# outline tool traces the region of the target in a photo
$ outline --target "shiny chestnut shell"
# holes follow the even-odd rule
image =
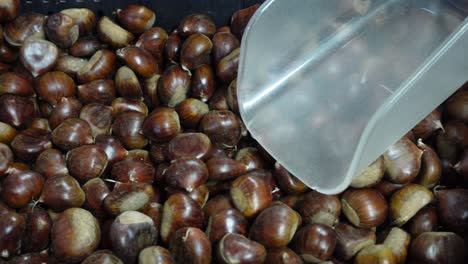
[[[234,147],[239,141],[242,135],[242,131],[240,121],[239,119],[233,112],[225,110],[212,110],[205,115],[202,119],[200,125],[200,130],[208,136],[209,136],[212,142],[218,146],[226,148]]]
[[[168,142],[179,133],[181,129],[178,115],[176,111],[170,108],[157,108],[147,117],[145,119],[142,126],[142,131],[144,135],[155,142]]]

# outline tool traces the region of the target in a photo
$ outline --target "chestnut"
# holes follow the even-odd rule
[[[141,101],[143,96],[143,92],[140,86],[139,80],[135,74],[131,69],[126,66],[121,66],[117,71],[115,77],[115,86],[118,93],[123,97],[127,99],[137,101]]]
[[[370,165],[365,169],[358,175],[353,178],[351,183],[350,186],[354,188],[362,188],[371,187],[375,185],[380,182],[384,175],[385,171],[385,167],[384,160],[382,156],[381,156],[377,159]]]
[[[209,37],[199,33],[196,33],[191,35],[183,42],[180,53],[180,62],[182,67],[189,70],[193,70],[200,66],[204,64],[210,64],[211,60],[211,51],[213,45]]]
[[[153,166],[152,165],[152,161],[150,157],[149,151],[142,149],[135,149],[127,152],[127,154],[123,160],[125,161],[129,161],[137,163],[141,163],[149,165]]]
[[[217,212],[209,217],[209,218],[206,230],[206,234],[209,238],[212,243],[218,242],[225,234],[230,233],[234,233],[244,235],[246,236],[249,225],[247,219],[236,209],[227,209]]]
[[[235,146],[239,141],[242,135],[241,123],[239,119],[233,112],[225,110],[213,110],[205,114],[200,123],[200,131],[206,134],[211,140],[215,145],[225,148],[231,148]]]
[[[439,130],[443,130],[443,127],[441,121],[441,112],[437,109],[433,111],[415,126],[412,130],[412,131],[417,138],[422,138],[420,139],[425,140],[434,134],[435,132]]]
[[[381,181],[374,186],[374,188],[380,192],[386,199],[389,199],[393,194],[395,192],[400,189],[405,185],[403,184],[397,184],[389,181],[385,179],[382,179]]]
[[[410,182],[414,180],[417,176],[419,172],[421,165],[421,158],[423,151],[418,148],[413,142],[406,138],[402,138],[397,142],[389,147],[386,151],[383,156],[386,170],[389,180],[393,182],[402,184]]]
[[[157,230],[159,230],[162,217],[162,212],[163,208],[162,204],[158,203],[159,201],[157,202],[151,202],[144,206],[140,211],[141,212],[148,216],[152,219]],[[156,194],[152,199],[152,200],[156,200],[155,199]]]
[[[464,240],[456,234],[451,232],[425,232],[412,241],[409,256],[411,263],[425,263],[429,264],[442,263],[448,263],[461,264],[466,262],[466,247]]]
[[[110,236],[114,252],[117,254],[124,263],[133,263],[137,261],[139,253],[145,248],[155,244],[157,240],[157,231],[151,218],[144,214],[136,211],[126,211],[117,216],[111,226],[110,232]]]
[[[71,56],[78,57],[90,57],[102,47],[101,43],[94,37],[84,37],[79,39],[69,48],[69,52]]]
[[[59,51],[55,44],[46,40],[35,38],[28,38],[20,48],[19,57],[21,62],[26,69],[30,71],[33,76],[36,77],[46,72],[47,72],[53,68],[58,59]]]
[[[223,89],[223,87],[217,89],[216,90],[213,95],[208,104],[211,110],[229,110],[229,107],[227,103],[226,96],[226,90],[228,89]]]
[[[166,182],[171,186],[186,190],[187,192],[191,192],[195,188],[199,186],[205,182],[208,178],[208,170],[204,163],[200,160],[196,158],[184,157],[172,161],[166,172]]]
[[[44,118],[36,118],[32,119],[28,126],[28,128],[39,129],[41,129],[49,131],[51,130],[48,119]]]
[[[186,97],[189,90],[190,84],[190,77],[189,72],[183,70],[180,66],[176,65],[172,65],[167,68],[160,77],[158,81],[158,94],[161,104],[171,107],[175,107],[181,103]]]
[[[49,117],[49,123],[51,128],[54,129],[66,120],[66,119],[79,117],[80,112],[82,105],[79,100],[73,97],[62,97],[58,102]]]
[[[2,122],[0,122],[0,143],[7,144],[8,144],[13,140],[17,133],[16,129],[14,128],[10,125],[6,123]],[[1,168],[0,170],[1,172]]]
[[[171,254],[166,248],[159,246],[151,246],[144,249],[139,253],[138,262],[140,264],[173,264],[175,263],[174,259]]]
[[[80,208],[70,208],[61,213],[53,223],[51,235],[51,249],[55,257],[64,262],[79,262],[83,260],[96,250],[100,241],[100,228],[97,219],[89,212]]]
[[[0,7],[0,23],[2,24],[6,22],[8,22],[12,20],[18,16],[20,9],[20,0],[5,0]]]
[[[155,21],[156,17],[153,11],[146,7],[141,5],[130,5],[125,8],[117,10],[117,18],[119,22],[124,28],[133,33],[136,34],[142,33],[152,27]]]
[[[144,115],[144,116],[148,115],[148,108],[146,104],[140,101],[131,101],[121,97],[119,97],[112,101],[111,105],[112,109],[112,113],[114,117],[116,117],[120,114],[127,111],[135,111],[140,113]]]
[[[148,144],[148,141],[145,136],[141,133],[142,127],[145,121],[145,115],[139,112],[130,110],[122,113],[117,116],[112,126],[112,131],[114,134],[126,148],[135,149],[142,148]]]
[[[233,179],[245,174],[248,170],[248,166],[236,160],[229,158],[218,157],[214,157],[210,159],[206,163],[209,173],[209,179],[216,181],[221,181]]]
[[[448,117],[453,120],[460,120],[464,122],[468,122],[468,113],[465,108],[466,108],[467,103],[468,93],[465,89],[461,89],[453,95],[446,101],[444,109],[444,114]]]
[[[73,79],[66,74],[62,72],[56,71],[48,72],[41,76],[36,79],[35,86],[36,91],[38,94],[39,98],[45,101],[54,106],[58,104],[58,103],[62,97],[74,97],[76,88]]]
[[[368,246],[375,244],[376,240],[376,236],[375,231],[371,230],[372,229],[357,228],[345,223],[341,223],[336,226],[335,232],[337,241],[335,251],[335,255],[341,259],[347,261],[351,259],[362,249]]]
[[[68,169],[66,165],[64,157],[60,151],[56,149],[48,149],[41,152],[37,158],[35,166],[35,171],[39,173],[46,178],[48,178],[57,174],[68,174]]]
[[[159,74],[155,74],[150,77],[145,79],[143,83],[143,100],[148,107],[152,107],[153,108],[159,105],[160,104],[159,100],[158,91],[158,85],[160,76]]]
[[[438,218],[436,208],[432,207],[425,207],[417,212],[415,216],[411,218],[407,225],[407,229],[411,234],[415,238],[424,232],[428,232],[437,231],[438,227]]]
[[[168,143],[152,143],[149,150],[150,156],[153,162],[160,165],[165,163],[166,166],[167,164],[166,169],[169,165],[164,162],[169,161],[167,147]]]
[[[54,70],[63,72],[69,75],[74,78],[76,78],[77,74],[81,69],[83,67],[88,63],[87,59],[75,57],[62,53],[59,57],[54,67]]]
[[[212,36],[216,31],[216,26],[209,16],[202,14],[192,14],[185,17],[180,23],[178,28],[178,32],[181,36],[186,37],[196,33],[205,34],[203,35]]]
[[[96,251],[85,259],[85,260],[80,263],[82,264],[123,264],[122,260],[119,259],[112,251],[106,250],[99,250],[97,251]]]
[[[196,68],[193,74],[191,86],[191,91],[193,98],[199,99],[203,102],[207,102],[213,95],[216,88],[215,83],[215,77],[213,69],[210,65],[203,64]]]
[[[338,221],[341,211],[341,204],[339,198],[335,195],[327,195],[314,191],[310,191],[304,195],[303,199],[297,203],[297,209],[301,216],[304,223],[312,224],[317,223],[327,225],[332,227],[339,222]]]
[[[117,162],[112,166],[111,170],[111,174],[114,179],[120,182],[125,182],[123,183],[132,182],[138,182],[147,183],[151,184],[153,182],[155,171],[154,167],[150,164],[142,162],[130,160],[125,160]]]
[[[111,77],[115,70],[116,56],[113,51],[108,50],[104,49],[96,52],[82,68],[76,73],[77,79],[80,83],[88,83],[96,80],[103,79],[107,79]]]
[[[231,83],[237,76],[239,62],[240,52],[240,48],[236,48],[230,53],[224,57],[217,63],[216,68],[217,75],[221,80],[222,81],[226,83]]]
[[[179,103],[177,108],[177,112],[179,116],[181,125],[185,128],[197,128],[201,120],[205,114],[209,112],[209,108],[207,104],[197,99],[193,98],[188,98]]]
[[[169,35],[164,48],[164,54],[167,59],[171,62],[175,62],[179,60],[181,46],[182,46],[183,41],[176,31],[174,31]]]
[[[343,213],[351,223],[357,227],[370,228],[375,227],[383,223],[387,216],[388,205],[384,197],[376,190],[367,188],[368,189],[348,189],[343,195],[341,199]]]
[[[12,63],[16,61],[18,55],[16,50],[8,44],[4,42],[2,43],[0,43],[0,61],[4,63]],[[0,33],[1,35],[1,31]]]
[[[51,229],[52,229],[52,221],[45,209],[35,204],[29,204],[21,209],[20,212],[24,215],[25,219],[25,234],[28,234],[22,236],[21,247],[23,252],[38,252],[45,249],[49,246]]]
[[[3,180],[2,185],[1,197],[3,201],[9,206],[13,208],[18,208],[22,207],[26,205],[33,200],[37,199],[41,195],[42,189],[44,185],[44,178],[38,173],[34,171],[25,171],[15,170],[11,173]]]
[[[116,98],[116,91],[113,80],[95,80],[95,81],[85,84],[77,86],[78,96],[84,104],[88,104],[93,102],[106,105],[110,105],[112,101]]]
[[[204,215],[208,218],[213,216],[215,214],[222,211],[227,209],[231,209],[235,208],[229,195],[225,194],[218,194],[207,201],[207,202],[203,208]]]
[[[268,207],[272,200],[272,197],[269,189],[267,185],[263,179],[257,176],[243,175],[234,180],[231,185],[230,194],[232,201],[236,208],[244,214],[247,218],[251,218],[255,216]]]
[[[72,177],[66,174],[57,174],[46,179],[39,201],[46,204],[50,208],[56,211],[62,211],[74,207],[81,207],[85,201],[85,194],[81,188],[78,182]]]
[[[409,245],[411,240],[411,236],[407,232],[402,229],[397,227],[393,227],[388,234],[382,244],[388,246],[391,250],[395,258],[395,263],[405,263],[407,257]]]
[[[301,258],[292,250],[287,247],[281,247],[279,248],[273,248],[268,250],[264,263],[269,263],[288,264],[302,264],[303,262]]]
[[[430,190],[423,186],[415,184],[408,184],[403,187],[395,193],[393,195],[390,200],[390,214],[392,223],[400,226],[406,223],[410,219],[422,208],[434,200],[434,196]]]
[[[105,199],[109,195],[110,191],[107,185],[102,179],[98,178],[93,178],[95,179],[91,179],[84,184],[82,186],[86,198],[83,207],[88,210],[96,217],[99,219],[103,219],[107,215],[103,203]]]
[[[79,27],[79,35],[81,36],[85,36],[89,34],[93,33],[96,23],[96,18],[94,13],[92,10],[85,8],[69,8],[71,9],[66,9],[61,11],[61,14],[62,13],[73,18],[73,19]]]
[[[437,208],[438,214],[441,224],[449,230],[462,234],[468,233],[468,189],[442,189],[436,188],[434,192],[437,199]]]
[[[396,259],[390,247],[386,245],[371,245],[366,247],[359,252],[355,258],[354,263],[357,264],[380,263],[397,264]]]
[[[140,36],[135,45],[138,47],[143,49],[149,52],[156,60],[161,67],[163,62],[164,57],[163,55],[166,42],[168,38],[168,34],[163,28],[159,27],[154,27],[149,29],[142,34]]]
[[[274,166],[273,176],[275,177],[276,181],[276,182],[280,188],[282,190],[290,194],[299,194],[305,192],[308,188],[305,184],[296,177],[287,171],[283,166],[276,162]]]
[[[26,253],[19,256],[17,256],[10,260],[9,264],[25,264],[23,263],[38,264],[47,263],[48,261],[52,262],[56,260],[53,256],[49,256],[49,253],[46,251],[41,251],[43,252],[38,252]]]
[[[79,34],[79,26],[73,18],[63,13],[56,13],[47,17],[45,23],[45,32],[49,40],[53,42],[61,48],[67,48],[74,44],[78,40]]]
[[[103,149],[106,154],[108,161],[108,167],[109,167],[115,163],[123,159],[127,153],[127,151],[123,146],[119,140],[115,137],[111,135],[98,135],[96,138],[96,145],[97,145],[102,149]]]
[[[129,67],[139,75],[143,77],[148,78],[159,72],[158,64],[154,58],[150,53],[145,50],[135,46],[127,46],[116,51],[117,56],[124,60],[128,67]]]
[[[0,257],[7,259],[19,254],[21,249],[21,238],[26,228],[24,216],[15,212],[11,211],[2,214],[0,218],[0,235],[2,238],[0,241]]]
[[[13,153],[9,146],[5,144],[1,143],[0,144],[0,177],[5,175],[6,174],[11,172],[10,169],[14,160],[13,159]],[[0,191],[1,193],[1,189]]]
[[[216,66],[218,64],[221,59],[225,57],[229,54],[234,50],[240,47],[240,43],[238,39],[232,33],[228,32],[219,32],[214,35],[212,40],[213,44],[213,58]]]
[[[41,39],[45,37],[44,27],[45,17],[44,15],[36,13],[27,13],[19,16],[11,22],[6,25],[4,29],[4,38],[10,45],[15,46],[22,46],[28,37],[37,38]]]
[[[295,211],[288,206],[282,203],[277,202],[264,210],[257,216],[250,229],[249,237],[267,247],[279,247],[286,246],[292,239],[298,227],[300,227],[302,222],[301,216]]]
[[[118,183],[114,188],[104,200],[104,206],[107,212],[111,215],[118,215],[126,211],[136,211],[141,209],[148,204],[150,200],[154,194],[154,190],[152,186],[148,184],[144,183],[138,183]]]
[[[20,74],[12,72],[8,72],[0,74],[0,95],[7,94],[12,94],[20,96],[26,96],[26,97],[35,95],[35,91],[32,83],[29,79],[25,77]]]
[[[143,136],[144,135],[152,141],[161,143],[168,142],[173,138],[179,133],[181,129],[178,115],[176,111],[170,108],[162,108],[164,107],[155,109],[148,117],[145,118],[142,127]]]
[[[41,152],[47,149],[52,148],[51,136],[49,131],[42,129],[33,128],[29,128],[20,132],[13,140],[11,143],[11,148],[18,159],[25,161],[35,161],[35,160]]]
[[[436,137],[435,144],[437,153],[441,159],[447,160],[454,164],[458,161],[460,155],[464,147],[468,146],[468,137],[465,135],[468,134],[468,129],[464,123],[460,121],[452,121],[454,120],[444,123],[444,131],[439,132]]]
[[[423,143],[420,138],[417,143],[418,147],[423,151],[422,158],[421,169],[417,178],[417,183],[422,185],[428,188],[432,188],[439,182],[442,172],[442,167],[441,162],[436,152],[430,146]]]
[[[188,195],[181,193],[176,193],[169,196],[169,197],[164,204],[163,213],[161,224],[161,237],[164,242],[169,242],[171,237],[178,229],[185,227],[189,227],[202,228],[205,221],[203,212],[199,204],[192,199]]]
[[[171,140],[167,146],[167,155],[170,160],[175,160],[179,158],[188,158],[190,157],[200,159],[202,160],[207,158],[211,149],[211,142],[209,138],[205,134],[199,133],[181,133],[176,136]]]
[[[52,142],[57,146],[63,150],[69,150],[86,144],[90,144],[94,142],[92,135],[92,131],[88,123],[84,120],[77,118],[70,118],[66,120],[53,130],[52,135]]]
[[[231,30],[229,26],[221,26],[221,27],[217,29],[216,33],[223,33],[221,32],[231,33]]]
[[[101,134],[109,134],[111,129],[113,119],[112,112],[112,108],[98,103],[91,103],[86,105],[81,109],[80,114],[80,118],[87,121],[92,131],[93,138]]]
[[[8,94],[0,96],[0,121],[4,122],[16,128],[24,127],[31,119],[37,116],[36,102],[33,98],[29,98]]]
[[[332,255],[336,245],[336,237],[334,231],[329,227],[324,225],[318,224],[310,224],[312,225],[307,225],[299,229],[295,235],[292,243],[292,247],[295,252],[306,262],[313,262],[315,263],[328,260]]]
[[[94,145],[85,145],[75,148],[68,152],[66,157],[67,163],[67,167],[71,175],[81,182],[85,182],[91,179],[95,178],[100,177],[105,170],[107,165],[107,156],[105,152],[97,145],[93,144]]]
[[[210,242],[203,231],[198,228],[194,227],[184,227],[177,230],[173,235],[170,241],[169,245],[169,249],[174,258],[176,263],[192,263],[207,264],[211,263],[212,248]]]
[[[234,35],[239,39],[242,39],[243,34],[246,27],[250,19],[256,11],[259,8],[260,4],[256,4],[237,11],[232,15],[231,20],[231,30]]]
[[[112,21],[112,20],[105,16],[104,16],[99,19],[97,26],[97,33],[99,38],[102,42],[111,46],[114,48],[121,48],[127,46],[131,43],[134,38],[133,34],[121,27]]]
[[[227,233],[222,237],[215,250],[216,255],[218,262],[226,264],[231,263],[255,263],[257,264],[264,263],[267,253],[265,247],[259,243],[258,243],[247,238],[241,234],[231,233]]]

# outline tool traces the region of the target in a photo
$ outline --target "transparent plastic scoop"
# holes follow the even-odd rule
[[[272,0],[264,3],[251,19],[243,37],[237,88],[240,113],[251,135],[282,165],[311,188],[327,194],[339,193],[349,186],[351,180],[383,153],[387,147],[395,142],[447,98],[468,79],[468,23],[463,12],[445,0]]]

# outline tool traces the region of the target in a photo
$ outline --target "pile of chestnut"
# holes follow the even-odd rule
[[[240,43],[245,26],[259,5],[237,11],[232,17],[230,25],[217,28],[208,15],[189,14],[172,33],[154,25],[157,20],[154,12],[144,6],[132,5],[115,12],[115,17],[98,17],[89,9],[69,9],[47,16],[36,13],[20,14],[19,0],[4,0],[0,7],[0,142],[0,263],[305,263],[452,263],[468,263],[468,87],[463,87],[354,179],[350,188],[339,195],[324,195],[310,189],[269,156],[248,134],[238,114],[236,82]]]

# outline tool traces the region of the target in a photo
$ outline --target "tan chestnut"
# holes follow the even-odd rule
[[[80,263],[85,264],[123,264],[123,263],[112,251],[106,250],[100,250],[96,251],[88,257],[82,262]]]
[[[82,67],[83,67],[88,63],[87,59],[75,57],[68,55],[62,53],[57,60],[57,61],[54,67],[54,70],[63,72],[75,78]]]
[[[412,142],[406,138],[402,138],[397,142],[389,147],[386,151],[383,156],[386,170],[389,180],[395,183],[407,183],[413,181],[417,176],[419,172],[421,165],[421,157],[423,152]]]
[[[199,124],[205,114],[209,112],[209,108],[207,104],[197,99],[191,98],[187,98],[180,103],[177,108],[177,112],[179,116],[181,124],[184,128],[196,128]]]
[[[7,93],[22,96],[35,96],[35,91],[33,87],[33,83],[29,79],[25,77],[20,74],[12,72],[8,72],[0,74],[0,95],[7,94]]]
[[[81,188],[78,182],[72,177],[66,174],[57,174],[46,179],[41,196],[40,195],[39,201],[44,203],[50,208],[56,211],[62,211],[74,207],[81,207],[85,201],[85,194]]]
[[[246,217],[250,218],[255,216],[268,207],[272,200],[272,197],[269,189],[267,185],[263,179],[259,177],[253,176],[245,175],[239,177],[232,182],[230,193],[232,201],[236,208],[243,213]]]
[[[140,5],[130,5],[125,8],[117,10],[117,18],[119,22],[124,28],[133,33],[137,34],[142,33],[152,27],[155,21],[156,17],[154,12],[148,8],[144,6]]]
[[[167,68],[160,77],[158,81],[158,94],[161,104],[171,107],[175,107],[181,103],[186,97],[189,90],[190,84],[190,77],[189,72],[183,70],[180,66],[176,65],[172,65]]]
[[[186,37],[196,33],[205,34],[203,35],[212,36],[216,31],[216,26],[209,16],[202,14],[192,14],[185,17],[180,23],[178,28],[178,32],[181,36]]]
[[[148,108],[146,104],[140,101],[131,101],[121,97],[114,99],[111,104],[113,117],[117,117],[120,114],[127,111],[135,111],[141,113],[145,116],[148,115]]]
[[[93,11],[89,9],[85,8],[71,8],[69,9],[65,9],[61,11],[60,12],[64,14],[73,18],[76,23],[79,27],[79,35],[81,36],[85,36],[90,34],[94,32],[95,24],[96,26],[96,17]]]
[[[17,133],[16,129],[14,128],[10,125],[6,123],[2,122],[0,122],[0,143],[8,144],[13,140]]]
[[[92,135],[92,131],[88,123],[84,120],[77,118],[70,118],[66,120],[53,130],[52,135],[52,142],[57,146],[63,150],[69,150],[82,145],[89,144],[94,142]]]
[[[85,182],[91,179],[95,178],[100,177],[105,170],[108,162],[106,154],[99,146],[94,144],[92,145],[85,145],[75,148],[68,152],[66,157],[68,170],[71,175],[81,182]]]
[[[84,104],[93,103],[98,103],[106,105],[110,105],[116,97],[116,89],[113,80],[95,80],[95,81],[77,86],[78,96]]]
[[[135,45],[138,47],[143,49],[149,52],[154,57],[161,67],[163,62],[164,56],[163,57],[164,49],[165,45],[168,38],[168,34],[163,28],[159,27],[154,27],[149,29],[142,34],[140,36]]]
[[[148,78],[155,74],[160,72],[157,62],[151,54],[145,50],[141,48],[134,46],[127,46],[116,51],[117,56],[124,60],[128,67],[129,67],[139,75],[143,77]]]
[[[10,145],[16,157],[21,160],[26,161],[34,161],[41,152],[52,147],[51,140],[50,132],[44,129],[32,128],[28,128],[28,129],[21,131],[13,140]]]
[[[194,71],[191,86],[191,92],[193,97],[202,101],[202,102],[206,102],[212,97],[214,93],[216,88],[215,83],[215,77],[214,72],[211,66],[206,64],[198,66]]]
[[[143,96],[143,92],[138,79],[136,75],[133,70],[126,66],[121,66],[117,71],[115,77],[115,86],[118,93],[123,97],[130,100],[141,101]]]
[[[432,192],[424,186],[415,184],[408,184],[403,187],[399,190],[393,194],[390,200],[390,214],[392,223],[400,226],[404,224],[409,220],[422,208],[434,200],[434,196]]]
[[[84,38],[79,38],[69,49],[69,54],[75,57],[90,57],[102,47],[101,43],[94,37],[82,37]]]
[[[236,36],[229,32],[219,32],[214,35],[212,40],[213,44],[213,58],[216,66],[218,64],[221,59],[225,57],[238,47],[240,47],[240,43]]]
[[[113,51],[108,50],[104,49],[96,52],[89,60],[77,73],[77,80],[81,83],[88,83],[100,79],[108,79],[114,73],[115,69],[116,60],[116,56]]]
[[[6,174],[11,172],[11,168],[13,164],[14,160],[13,152],[9,146],[3,143],[0,143],[0,177],[4,176]]]
[[[150,201],[150,200],[154,195],[154,190],[152,186],[148,184],[144,183],[139,183],[136,182],[132,183],[118,183],[114,188],[104,200],[104,207],[109,214],[115,216],[127,211],[137,211],[145,207]]]
[[[51,248],[55,257],[64,262],[79,262],[83,260],[96,250],[100,241],[100,228],[97,219],[89,212],[80,208],[70,208],[59,215],[53,224],[51,236]]]
[[[420,122],[412,129],[412,131],[417,138],[422,138],[420,139],[425,140],[435,133],[438,130],[443,130],[443,127],[441,121],[441,112],[437,109],[433,111]]]
[[[51,15],[46,18],[45,25],[44,29],[48,39],[55,43],[55,44],[61,48],[67,48],[74,44],[78,40],[79,34],[79,26],[73,18],[63,13],[56,13]]]
[[[159,105],[160,104],[158,92],[158,87],[159,79],[161,75],[159,74],[155,74],[150,77],[145,79],[143,83],[143,89],[144,101],[147,106],[151,107],[155,107]]]
[[[250,19],[256,11],[260,5],[261,4],[256,4],[243,9],[238,10],[234,13],[231,18],[231,30],[234,35],[239,39],[242,39],[242,36],[244,32],[244,30],[248,23]]]
[[[295,252],[306,262],[311,262],[316,263],[328,260],[332,255],[336,245],[336,238],[333,229],[327,226],[319,224],[313,224],[311,225],[307,225],[299,229],[295,235],[292,243],[292,247]]]
[[[132,40],[134,39],[134,35],[128,31],[116,24],[112,20],[105,16],[102,16],[97,23],[97,34],[99,38],[102,42],[111,46],[114,48],[121,48],[129,45]]]
[[[384,197],[377,191],[373,189],[348,189],[343,195],[341,199],[343,213],[352,224],[358,227],[369,228],[375,227],[383,223],[387,216],[388,205]]]
[[[232,233],[228,233],[222,237],[216,248],[216,255],[218,262],[226,264],[231,263],[255,263],[257,264],[264,263],[267,253],[265,247],[259,243],[251,240],[240,234]]]
[[[38,95],[41,99],[45,101],[54,106],[59,102],[62,97],[74,97],[76,89],[73,79],[63,72],[54,71],[52,72],[48,72],[38,78],[35,83],[35,88]]]
[[[205,114],[200,123],[200,131],[206,134],[211,139],[212,143],[221,147],[228,148],[234,147],[239,141],[242,135],[241,122],[237,116],[233,112],[229,111],[217,110],[213,110]]]
[[[65,159],[63,155],[59,150],[55,149],[47,149],[40,153],[36,160],[35,170],[46,178],[52,177],[57,174],[68,174],[68,169],[66,165]]]
[[[338,221],[341,211],[341,204],[339,198],[335,195],[326,195],[315,191],[311,191],[306,193],[301,201],[299,201],[296,207],[301,216],[303,221],[310,224],[318,223],[330,226],[334,226]]]
[[[385,167],[384,160],[382,156],[381,156],[377,159],[363,171],[358,175],[354,177],[352,181],[350,186],[354,188],[362,188],[371,187],[375,185],[380,182],[384,175],[385,171]]]
[[[147,117],[145,119],[142,126],[142,131],[145,136],[151,140],[155,142],[168,142],[178,134],[181,130],[180,123],[178,115],[176,111],[170,108],[157,108]]]
[[[335,255],[341,259],[347,261],[351,259],[362,249],[368,246],[375,244],[376,240],[376,236],[375,231],[371,230],[372,229],[357,228],[345,223],[339,223],[336,228],[335,231],[337,242],[335,250]]]
[[[181,49],[180,56],[180,60],[182,67],[187,68],[185,69],[193,70],[203,64],[210,64],[211,56],[210,58],[212,47],[213,45],[209,37],[199,33],[196,33],[189,36],[183,43]]]
[[[148,140],[146,138],[141,132],[143,124],[145,119],[145,115],[139,112],[135,111],[125,111],[117,116],[113,123],[112,130],[114,134],[121,142],[125,147],[131,149],[135,149],[142,148],[148,144]]]
[[[175,263],[174,259],[171,254],[166,248],[159,246],[151,246],[144,249],[139,253],[138,262],[140,264],[173,264]]]
[[[405,263],[408,254],[409,244],[410,246],[411,237],[407,232],[400,228],[396,227],[395,227],[390,230],[390,231],[383,243],[383,245],[390,247],[395,258],[396,263]]]
[[[356,264],[363,264],[378,263],[397,264],[396,259],[392,252],[391,248],[386,245],[370,245],[361,250],[357,255],[354,262]]]
[[[169,249],[174,258],[176,263],[192,263],[207,264],[211,263],[212,248],[210,242],[203,231],[198,228],[194,227],[183,227],[176,231],[172,237],[169,243]]]
[[[21,15],[5,26],[3,35],[5,39],[10,45],[15,46],[22,46],[25,41],[28,37],[43,39],[45,37],[44,26],[45,16],[41,14],[35,13],[34,12]]]
[[[169,35],[165,45],[164,52],[165,57],[171,62],[175,62],[179,60],[181,46],[182,46],[183,41],[176,31],[174,31]]]
[[[53,43],[46,40],[35,38],[28,38],[21,47],[19,55],[20,60],[24,67],[35,77],[36,77],[52,69],[57,61],[59,53],[57,46]]]

